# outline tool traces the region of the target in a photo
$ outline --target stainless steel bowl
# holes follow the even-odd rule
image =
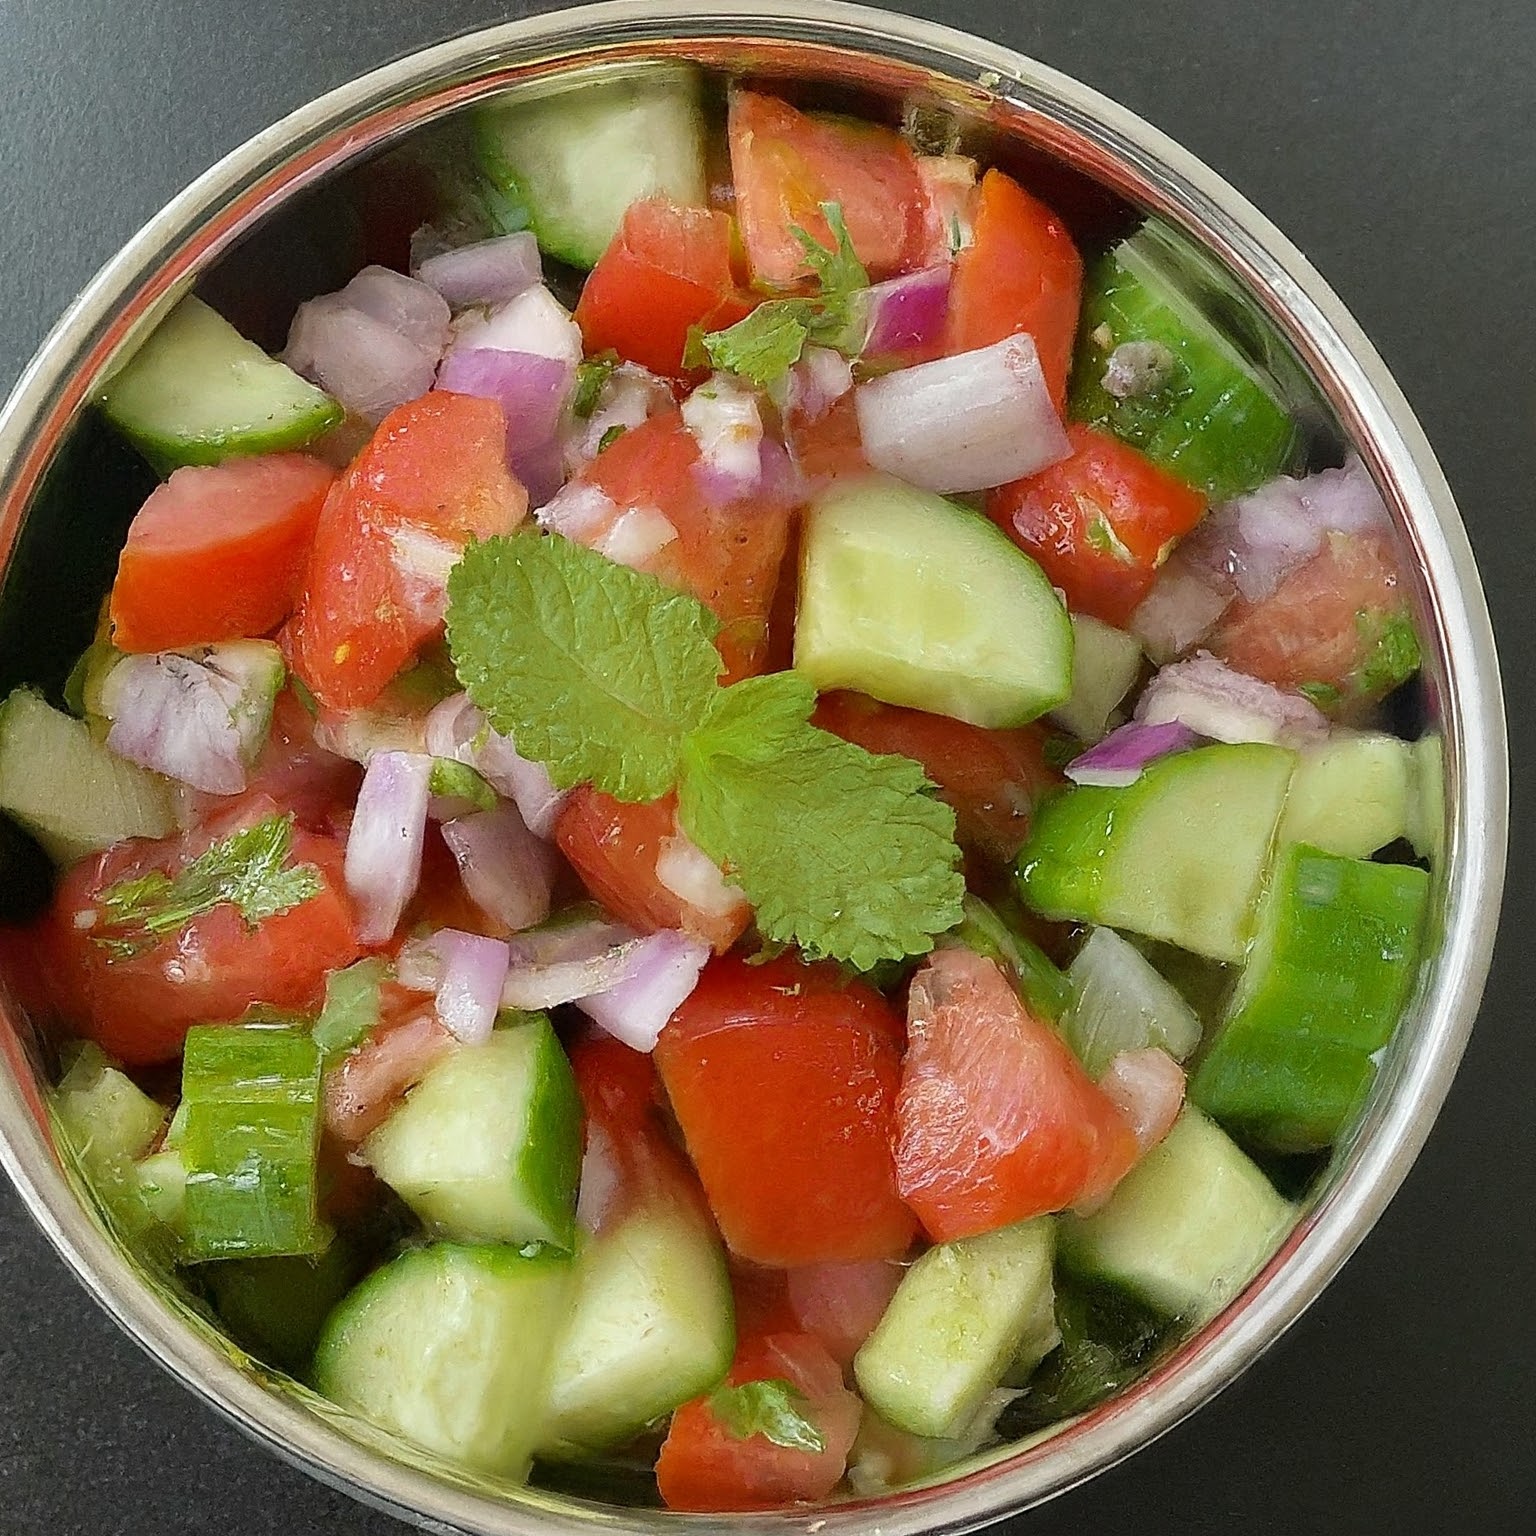
[[[820,0],[761,0],[746,6],[655,0],[551,13],[460,38],[404,59],[330,93],[253,138],[176,197],[98,274],[50,334],[0,415],[0,560],[12,567],[19,533],[69,536],[49,486],[106,471],[78,455],[93,390],[115,358],[196,280],[237,293],[255,273],[279,306],[317,290],[315,251],[296,239],[352,167],[479,98],[558,70],[665,54],[827,86],[861,105],[915,98],[950,109],[1009,157],[1057,180],[1090,222],[1130,206],[1155,212],[1199,238],[1229,275],[1233,297],[1265,312],[1381,485],[1416,567],[1429,714],[1445,741],[1445,836],[1435,881],[1438,944],[1362,1114],[1309,1197],[1300,1223],[1271,1262],[1229,1309],[1120,1398],[1027,1444],[985,1454],[932,1486],[807,1512],[730,1517],[738,1532],[966,1531],[1055,1495],[1152,1441],[1229,1383],[1299,1317],[1373,1225],[1420,1150],[1454,1073],[1476,1013],[1496,928],[1506,848],[1507,754],[1497,663],[1481,585],[1453,499],[1421,429],[1377,353],[1325,283],[1281,233],[1210,169],[1146,123],[1088,88],[1012,51],[921,20]],[[630,1531],[721,1524],[481,1483],[425,1462],[245,1359],[193,1307],[155,1287],[106,1237],[55,1154],[39,1084],[40,1059],[21,1012],[10,1006],[0,1034],[0,1155],[36,1220],[87,1289],[148,1352],[209,1404],[287,1460],[368,1502],[434,1530],[521,1536],[602,1526]]]

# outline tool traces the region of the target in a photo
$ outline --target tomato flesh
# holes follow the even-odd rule
[[[666,841],[678,833],[675,795],[647,804],[622,802],[584,785],[571,793],[556,822],[555,842],[594,898],[616,919],[645,933],[678,928],[707,942],[719,953],[729,948],[750,923],[751,911],[745,902],[727,912],[710,911],[685,901],[660,881],[656,867]]]
[[[760,671],[766,658],[768,625],[793,510],[783,498],[765,492],[722,503],[708,495],[699,446],[675,409],[625,432],[581,471],[572,483],[595,487],[613,503],[612,511],[570,530],[570,536],[590,547],[602,547],[624,515],[637,508],[661,512],[676,534],[658,549],[622,561],[698,598],[722,621],[717,640],[727,683]]]
[[[135,955],[117,956],[93,937],[103,896],[116,884],[158,871],[173,876],[215,840],[209,829],[162,841],[130,840],[76,865],[62,880],[49,915],[46,944],[56,975],[64,979],[68,1009],[83,1032],[128,1065],[146,1065],[175,1059],[192,1025],[235,1019],[258,1002],[279,1009],[307,1010],[320,1004],[326,975],[361,953],[342,876],[342,849],[336,841],[295,827],[289,863],[310,865],[319,873],[320,892],[299,905],[250,927],[234,905],[219,904]],[[247,825],[277,810],[270,801],[246,801],[238,818]]]
[[[901,1058],[902,1024],[879,993],[827,966],[810,967],[787,955],[758,965],[731,954],[709,962],[693,992],[664,1028],[654,1057],[716,1221],[732,1252],[757,1263],[778,1266],[900,1257],[906,1251],[915,1223],[897,1194],[890,1147]]]
[[[776,1332],[743,1339],[724,1384],[728,1388],[754,1381],[785,1381],[800,1395],[793,1405],[822,1437],[821,1452],[778,1445],[759,1432],[740,1438],[717,1417],[707,1397],[696,1398],[675,1410],[656,1467],[657,1486],[668,1509],[703,1513],[770,1509],[827,1498],[841,1481],[860,1420],[860,1399],[844,1387],[841,1368],[818,1340],[804,1333]]]
[[[336,475],[318,459],[295,453],[230,459],[216,465],[181,467],[150,495],[131,523],[109,602],[114,645],[128,652],[153,652],[268,634],[286,619],[296,600],[322,505]]]
[[[802,1266],[787,1272],[787,1298],[800,1327],[820,1340],[839,1365],[847,1368],[886,1310],[905,1271],[893,1262],[876,1260],[857,1263],[843,1263]]]
[[[975,211],[972,243],[957,254],[950,292],[944,351],[948,356],[984,347],[1022,331],[1033,336],[1050,394],[1059,412],[1063,407],[1080,311],[1083,269],[1081,258],[1063,221],[1006,174],[994,168],[983,176]]]
[[[912,982],[908,1047],[898,1105],[897,1165],[901,1192],[935,1243],[965,1238],[1035,1216],[1102,1199],[1134,1163],[1138,1149],[1132,1130],[1052,1030],[1027,1012],[998,966],[963,949],[935,953]]]
[[[1067,430],[1073,453],[1047,469],[988,493],[987,510],[997,525],[1040,565],[1055,586],[1065,592],[1071,609],[1123,628],[1151,586],[1173,543],[1194,528],[1207,509],[1206,495],[1159,469],[1132,447],[1092,427],[1072,423]]]
[[[289,639],[294,669],[323,706],[345,710],[370,703],[441,626],[443,605],[442,566],[471,541],[511,532],[527,513],[527,495],[505,465],[506,428],[500,405],[493,400],[437,391],[392,411],[325,499]]]
[[[925,252],[927,204],[915,155],[900,134],[882,126],[839,117],[804,114],[781,100],[740,89],[730,96],[728,132],[738,223],[754,280],[770,287],[785,287],[809,276],[813,270],[794,231],[797,227],[827,249],[836,243],[820,205],[839,204],[855,253],[874,279],[919,265]]]
[[[414,1086],[456,1045],[453,1037],[438,1019],[431,1003],[390,985],[381,996],[381,1021],[369,1036],[326,1073],[324,1084],[326,1128],[335,1139],[347,1146],[359,1143],[385,1120],[410,1088]]]
[[[941,798],[955,809],[959,841],[1001,863],[1012,860],[1028,835],[1031,812],[1042,795],[1064,781],[1045,759],[1046,732],[1036,725],[1006,730],[989,730],[943,716],[884,704],[858,693],[838,691],[820,697],[812,723],[871,752],[914,758],[939,788]]]
[[[683,206],[655,197],[630,205],[619,231],[585,281],[575,315],[589,355],[609,350],[662,376],[681,380],[691,376],[683,362],[689,331],[696,326],[706,331],[722,329],[747,315],[754,301],[738,290],[731,265],[732,221],[726,213]]]

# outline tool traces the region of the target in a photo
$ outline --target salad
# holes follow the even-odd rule
[[[23,686],[0,705],[0,826],[9,862],[47,861],[48,892],[3,933],[9,984],[56,1050],[55,1127],[104,1219],[139,1264],[180,1286],[242,1349],[453,1472],[705,1511],[769,1509],[902,1487],[1105,1401],[1222,1309],[1277,1250],[1331,1147],[1348,1132],[1416,983],[1440,819],[1437,741],[1409,740],[1420,657],[1401,552],[1369,471],[1318,431],[1263,321],[1222,302],[1207,257],[1155,219],[1093,249],[1017,179],[920,114],[901,127],[801,109],[779,95],[679,65],[653,65],[538,99],[515,94],[478,109],[470,132],[387,161],[386,176],[429,185],[433,218],[401,239],[367,218],[350,280],[300,304],[274,357],[197,295],[183,298],[101,390],[102,417],[163,476],[128,527],[96,633],[59,697]]]

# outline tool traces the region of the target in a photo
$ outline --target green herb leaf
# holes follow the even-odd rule
[[[834,247],[824,247],[800,226],[794,226],[791,232],[802,246],[819,282],[822,298],[843,299],[851,292],[869,286],[869,275],[856,255],[840,204],[828,201],[819,205],[834,240]]]
[[[467,764],[449,758],[433,758],[430,771],[429,790],[430,795],[467,801],[481,811],[495,810],[497,802],[496,792],[483,776]]]
[[[616,423],[605,430],[599,439],[598,448],[600,454],[625,434],[628,429],[623,423]]]
[[[589,419],[598,405],[604,385],[621,361],[616,351],[610,349],[580,363],[577,369],[575,386],[571,401],[572,414],[582,420]]]
[[[818,1428],[797,1406],[807,1401],[804,1395],[786,1379],[768,1378],[717,1389],[709,1398],[711,1411],[732,1436],[744,1440],[758,1433],[777,1446],[819,1454],[825,1450],[825,1440]]]
[[[703,335],[701,345],[711,366],[731,372],[760,388],[768,388],[798,361],[809,336],[812,322],[811,300],[787,299],[764,302],[740,321],[724,330]]]
[[[558,536],[514,535],[472,545],[449,576],[447,629],[458,677],[496,731],[514,736],[520,752],[544,764],[561,789],[587,782],[625,801],[653,801],[676,782],[683,738],[703,720],[715,691],[720,658],[712,643],[719,624],[696,599]]]
[[[323,1008],[311,1031],[314,1042],[326,1058],[334,1057],[360,1043],[379,1022],[381,986],[389,972],[388,962],[378,957],[369,957],[327,975]]]
[[[1116,532],[1113,526],[1103,514],[1095,512],[1089,517],[1085,531],[1088,542],[1099,553],[1109,555],[1124,564],[1134,564],[1134,557]]]
[[[118,956],[137,954],[193,919],[223,904],[234,904],[252,929],[269,917],[281,915],[319,894],[323,884],[319,871],[310,864],[289,865],[294,818],[291,814],[270,816],[214,844],[172,877],[159,871],[117,883],[100,898],[99,909],[105,930],[95,940]]]
[[[1357,627],[1363,637],[1375,636],[1371,650],[1358,669],[1355,679],[1359,693],[1368,696],[1384,695],[1416,673],[1422,664],[1421,650],[1413,623],[1406,613],[1399,611],[1385,618],[1362,611],[1357,616]]]
[[[1325,711],[1337,707],[1343,698],[1340,689],[1334,685],[1324,682],[1314,681],[1300,684],[1297,691],[1307,698],[1321,710]]]
[[[907,758],[874,755],[806,723],[815,694],[796,673],[747,680],[724,691],[705,723],[686,743],[678,809],[683,830],[740,886],[755,909],[758,929],[769,941],[798,945],[809,957],[842,959],[859,969],[931,950],[935,936],[960,921],[963,890],[951,808],[924,792],[929,786],[920,765]]]

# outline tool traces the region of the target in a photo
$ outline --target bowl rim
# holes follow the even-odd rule
[[[758,0],[753,4],[607,0],[476,30],[410,54],[341,85],[282,118],[224,157],[160,209],[92,279],[46,337],[0,413],[0,567],[4,564],[42,467],[108,358],[134,329],[149,323],[253,220],[340,164],[544,60],[574,64],[595,52],[737,39],[842,49],[940,75],[997,104],[1032,138],[1193,233],[1247,283],[1317,376],[1404,526],[1434,620],[1448,787],[1442,949],[1415,999],[1421,1028],[1386,1060],[1369,1110],[1336,1161],[1326,1189],[1268,1265],[1220,1317],[1131,1390],[1069,1426],[953,1479],[898,1494],[801,1511],[726,1517],[734,1531],[781,1532],[803,1522],[808,1533],[966,1531],[1054,1496],[1148,1444],[1220,1391],[1296,1321],[1374,1224],[1420,1150],[1452,1080],[1479,1006],[1497,925],[1507,843],[1507,739],[1492,628],[1467,536],[1426,437],[1379,355],[1328,285],[1276,227],[1196,156],[1108,97],[1014,50],[924,19],[832,0]],[[150,1355],[215,1410],[290,1463],[384,1511],[434,1529],[525,1536],[548,1530],[709,1528],[725,1521],[600,1505],[529,1490],[492,1498],[375,1452],[260,1380],[161,1303],[85,1210],[54,1157],[31,1073],[8,1028],[1,1032],[10,1070],[0,1073],[0,1158],[40,1227],[88,1291]]]

